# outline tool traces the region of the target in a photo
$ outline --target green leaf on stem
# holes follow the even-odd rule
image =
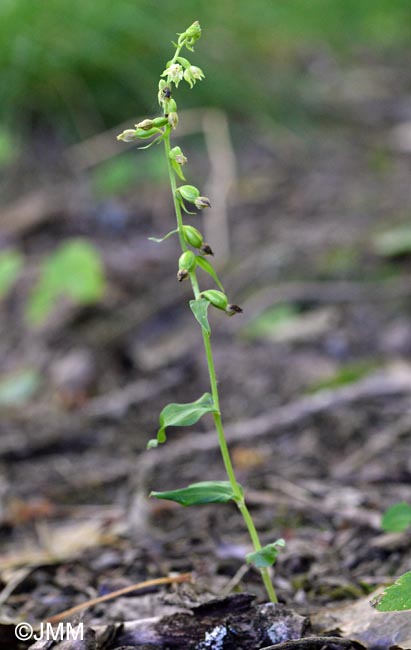
[[[380,597],[379,596],[370,603],[380,612],[393,611],[402,611],[411,609],[411,570],[401,576],[395,583],[387,588]]]
[[[214,268],[210,262],[205,258],[200,256],[197,256],[197,265],[199,266],[213,278],[219,288],[223,291],[224,291],[224,287],[219,279],[217,274]]]
[[[395,504],[387,509],[382,518],[382,528],[388,532],[401,532],[406,530],[411,524],[411,505],[404,502]]]
[[[273,565],[276,561],[279,553],[285,545],[285,540],[281,538],[272,543],[265,546],[259,551],[253,552],[246,555],[246,561],[252,564],[259,569],[269,567]]]
[[[178,503],[184,506],[199,505],[214,503],[226,503],[232,500],[237,500],[230,483],[227,481],[206,481],[192,484],[184,488],[172,491],[160,492],[151,492],[150,496],[160,499],[170,500]]]
[[[213,399],[210,393],[205,393],[197,400],[191,403],[180,404],[176,403],[172,403],[165,406],[161,412],[159,417],[160,427],[157,433],[157,438],[149,441],[148,448],[154,448],[166,441],[165,429],[169,426],[188,426],[194,424],[205,414],[215,410]]]
[[[171,163],[172,167],[175,172],[180,179],[182,180],[186,180],[183,173],[181,169],[181,165],[174,160],[172,158]]]
[[[200,298],[195,300],[190,300],[190,307],[196,319],[204,331],[209,335],[211,334],[211,330],[209,325],[207,313],[210,302],[204,298]],[[197,256],[197,264],[199,258]]]
[[[149,237],[149,241],[154,241],[152,242],[160,243],[164,241],[170,237],[174,234],[178,233],[178,229],[174,229],[161,238]]]

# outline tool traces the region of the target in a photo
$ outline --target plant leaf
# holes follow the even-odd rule
[[[281,538],[272,543],[265,546],[259,551],[253,552],[246,555],[246,562],[253,564],[257,568],[264,568],[272,566],[275,563],[279,553],[285,545],[285,540]]]
[[[210,393],[205,393],[197,400],[191,403],[180,404],[176,403],[172,403],[165,406],[161,412],[159,417],[160,427],[157,433],[157,439],[150,440],[148,444],[148,448],[153,448],[160,444],[164,443],[166,440],[165,428],[169,426],[188,426],[197,422],[204,414],[215,410],[214,402]]]
[[[204,298],[194,300],[190,300],[190,307],[196,319],[199,323],[204,331],[209,335],[211,334],[210,326],[208,320],[207,313],[210,302]],[[198,256],[197,258],[196,258],[198,263]]]
[[[171,163],[171,164],[174,170],[178,177],[182,180],[186,180],[183,173],[181,169],[181,165],[174,160],[172,158]]]
[[[382,528],[388,532],[401,532],[407,529],[411,523],[411,505],[404,502],[395,504],[387,509],[382,518]]]
[[[377,597],[371,604],[380,612],[393,611],[402,611],[411,609],[411,570],[401,576],[396,582],[385,590],[382,595]]]
[[[205,258],[200,256],[197,256],[197,264],[206,272],[213,278],[219,288],[224,292],[224,288],[214,268],[210,262]]]
[[[4,297],[17,279],[21,271],[24,264],[23,256],[16,250],[12,249],[8,249],[0,253],[0,298]]]
[[[232,500],[237,500],[229,482],[221,481],[206,481],[192,484],[185,488],[172,491],[160,492],[151,492],[150,496],[160,499],[164,499],[173,501],[185,506],[197,505],[213,503],[226,503]]]
[[[161,238],[151,237],[148,238],[149,240],[157,243],[160,243],[164,241],[170,237],[174,234],[178,233],[178,229],[174,229]]]
[[[50,255],[46,257],[42,264],[40,277],[30,296],[26,311],[29,322],[35,325],[42,323],[52,310],[60,297],[67,297],[79,304],[93,304],[102,298],[105,290],[105,282],[104,269],[101,257],[98,251],[91,243],[83,239],[79,238],[65,241]]]

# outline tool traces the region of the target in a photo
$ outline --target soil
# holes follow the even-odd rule
[[[229,206],[230,258],[219,270],[230,299],[245,310],[230,320],[218,312],[210,316],[223,413],[236,471],[264,543],[283,537],[287,543],[276,564],[274,581],[282,605],[268,607],[258,572],[243,562],[250,545],[235,506],[219,505],[190,508],[148,499],[149,490],[173,489],[199,480],[225,479],[211,420],[205,416],[194,428],[170,430],[166,446],[145,452],[146,443],[155,433],[160,409],[169,402],[190,402],[209,389],[200,336],[187,305],[190,287],[175,280],[178,242],[147,243],[147,235],[160,236],[174,227],[167,187],[146,183],[114,199],[93,200],[90,178],[69,169],[53,171],[74,183],[69,203],[51,211],[45,220],[22,227],[5,241],[22,248],[27,256],[23,277],[1,306],[1,372],[4,377],[27,368],[37,373],[38,388],[15,406],[1,406],[0,646],[12,650],[24,647],[123,650],[135,648],[256,648],[309,636],[313,647],[327,647],[321,635],[340,632],[314,623],[318,613],[359,600],[410,569],[410,533],[383,533],[380,516],[393,502],[411,502],[411,319],[410,253],[381,255],[377,236],[407,223],[411,194],[410,155],[398,141],[398,127],[411,121],[410,78],[401,61],[381,62],[365,55],[352,69],[312,68],[311,96],[300,98],[308,120],[291,130],[276,125],[270,134],[243,124],[234,125],[233,136],[239,171]],[[41,258],[67,237],[88,237],[103,254],[109,287],[100,305],[83,307],[62,301],[42,328],[27,326],[23,309]],[[85,641],[17,643],[13,628],[21,620],[36,624],[84,602],[145,580],[191,572],[190,582],[148,587],[87,607],[68,620],[85,623]],[[37,174],[47,192],[52,174],[46,159]],[[352,634],[367,647],[389,647],[394,641],[371,642]],[[202,158],[193,147],[194,173],[202,173]]]

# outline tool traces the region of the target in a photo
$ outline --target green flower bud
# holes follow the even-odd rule
[[[197,19],[185,32],[185,34],[188,38],[198,40],[201,36],[201,27],[199,22]]]
[[[207,290],[201,293],[202,297],[206,298],[212,305],[221,310],[226,311],[228,305],[228,301],[227,297],[223,292],[216,290]]]
[[[167,118],[165,117],[156,117],[158,118],[150,119],[146,119],[139,123],[134,126],[138,129],[144,130],[146,131],[152,128],[156,127],[158,128],[166,125],[167,123]]]
[[[201,234],[197,229],[192,226],[184,225],[183,228],[183,235],[186,242],[195,248],[201,248],[203,242],[203,238]]]
[[[199,191],[195,186],[189,185],[183,185],[185,186],[180,186],[177,190],[178,194],[185,200],[191,203],[195,203],[199,196]]]
[[[166,125],[167,123],[167,118],[163,116],[164,117],[158,117],[153,119],[152,121],[154,126],[158,128]]]
[[[176,161],[179,165],[183,165],[187,163],[187,159],[183,153],[180,147],[176,146],[177,147],[172,148],[169,154],[170,159]]]
[[[194,201],[196,207],[199,209],[210,208],[211,206],[210,200],[208,197],[200,196]]]
[[[134,129],[127,129],[117,136],[117,140],[125,142],[131,142],[137,139],[138,135],[137,136],[137,131]]]
[[[174,129],[177,127],[178,123],[178,116],[177,112],[170,112],[168,115],[168,122],[173,129]]]
[[[137,127],[135,128],[146,130],[151,129],[154,125],[153,120],[149,119],[146,119],[141,122],[135,125]]]
[[[159,131],[158,128],[154,127],[153,128],[147,129],[142,129],[140,128],[136,130],[136,136],[141,139],[146,139],[151,137],[154,135],[158,135]]]
[[[188,271],[188,272],[194,269],[196,265],[196,258],[195,254],[191,251],[186,251],[180,256],[179,261],[179,269],[182,270]]]
[[[167,114],[171,112],[176,112],[177,110],[177,105],[174,99],[171,98],[166,100],[164,105],[165,109],[165,111]]]

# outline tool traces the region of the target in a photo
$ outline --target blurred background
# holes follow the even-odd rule
[[[147,236],[160,237],[173,228],[174,221],[161,146],[143,151],[116,141],[116,134],[142,118],[157,115],[157,83],[172,50],[171,40],[197,19],[204,32],[189,59],[205,71],[205,81],[177,89],[180,123],[174,137],[189,159],[186,178],[211,199],[212,210],[186,220],[204,230],[230,299],[244,308],[243,317],[212,316],[213,336],[226,420],[234,424],[323,390],[336,390],[382,373],[385,378],[408,376],[411,351],[410,302],[411,8],[410,0],[181,0],[167,3],[150,0],[43,0],[2,0],[0,7],[0,298],[0,404],[1,518],[4,543],[17,543],[30,533],[42,546],[31,522],[89,510],[100,523],[123,518],[138,491],[175,487],[176,465],[166,468],[136,485],[136,459],[156,430],[159,410],[169,401],[191,401],[207,389],[206,370],[196,328],[187,306],[190,288],[175,281],[178,242],[150,243]],[[344,413],[327,424],[336,436],[335,449],[306,431],[301,443],[285,438],[276,452],[277,471],[293,478],[327,476],[352,437],[384,423],[394,409]],[[257,453],[250,442],[234,449],[237,471],[254,485],[273,472],[265,466],[266,452]],[[203,479],[207,464],[201,454],[197,462],[181,462],[179,480]],[[389,465],[374,465],[372,471],[407,476],[411,470],[402,454]],[[168,511],[150,513],[171,526]],[[284,511],[275,525],[292,526]],[[208,431],[210,421],[196,424],[196,431]],[[223,478],[217,455],[214,477]],[[183,429],[169,437],[187,436]]]

